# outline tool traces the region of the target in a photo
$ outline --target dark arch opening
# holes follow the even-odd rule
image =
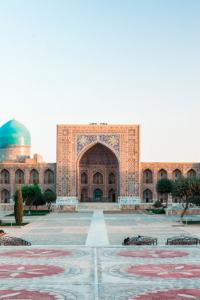
[[[175,169],[172,174],[173,179],[175,180],[181,177],[182,175],[182,171],[181,173],[180,169]]]
[[[30,181],[29,179],[30,184],[39,184],[39,173],[36,169],[32,169],[30,172]]]
[[[86,173],[84,171],[81,175],[81,184],[87,184],[88,182],[88,177]]]
[[[48,169],[44,172],[44,184],[54,184],[54,172],[52,170]]]
[[[151,190],[149,189],[147,189],[143,191],[143,198],[144,202],[149,203],[153,202],[153,194]]]
[[[1,202],[4,203],[9,203],[10,201],[10,193],[7,189],[3,189],[1,192]]]
[[[191,178],[195,178],[197,175],[196,171],[194,169],[190,169],[187,173],[187,177]]]
[[[18,169],[15,173],[15,183],[18,184],[24,184],[25,182],[24,172],[20,169]]]
[[[147,169],[143,171],[143,183],[149,184],[153,183],[153,172],[149,169]]]
[[[115,190],[114,189],[110,189],[109,192],[109,199],[111,202],[115,202],[116,200]]]
[[[8,170],[4,169],[1,171],[1,183],[4,184],[10,184],[10,174]]]
[[[112,187],[115,192],[115,202],[119,193],[119,167],[118,160],[116,156],[113,151],[106,146],[100,143],[97,143],[90,148],[84,153],[79,162],[78,169],[79,167],[78,176],[78,181],[79,199],[82,201],[88,201],[90,202],[95,201],[99,201],[108,202],[113,201],[114,198],[110,198],[109,190],[111,189],[110,185],[112,181]],[[82,174],[87,174],[87,183],[81,179],[83,179]],[[83,188],[87,190],[87,200],[82,200],[86,198],[83,195],[85,192]],[[112,173],[112,179],[110,175],[111,175]]]

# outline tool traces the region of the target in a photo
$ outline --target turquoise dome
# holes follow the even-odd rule
[[[28,130],[25,126],[14,119],[13,119],[4,124],[0,129],[0,148],[7,148],[11,146],[30,146],[31,144],[31,138],[30,134]]]

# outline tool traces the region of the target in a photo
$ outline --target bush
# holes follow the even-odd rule
[[[152,212],[154,214],[165,214],[165,210],[162,208],[156,208],[152,209],[147,209],[147,211]]]
[[[161,201],[158,200],[152,205],[156,208],[162,208],[163,206],[161,202]]]

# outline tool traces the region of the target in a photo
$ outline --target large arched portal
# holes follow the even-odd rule
[[[115,154],[107,147],[102,144],[97,143],[84,153],[82,157],[79,162],[79,174],[78,178],[79,196],[79,200],[86,202],[115,202],[119,193],[119,166],[117,158]],[[110,191],[112,191],[112,198],[111,196]]]

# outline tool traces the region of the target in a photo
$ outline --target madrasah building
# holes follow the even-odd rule
[[[105,123],[85,125],[57,125],[57,158],[56,163],[46,163],[39,154],[35,154],[31,158],[31,137],[30,133],[26,127],[14,119],[9,121],[0,128],[0,203],[7,203],[12,202],[13,195],[18,188],[24,185],[39,184],[43,191],[52,191],[56,193],[58,198],[69,199],[75,199],[81,202],[117,202],[124,199],[135,200],[144,203],[151,203],[159,199],[162,201],[166,200],[167,195],[159,195],[156,191],[156,184],[159,179],[164,178],[171,178],[175,179],[181,176],[200,176],[200,163],[188,163],[140,162],[140,125],[109,125]]]

